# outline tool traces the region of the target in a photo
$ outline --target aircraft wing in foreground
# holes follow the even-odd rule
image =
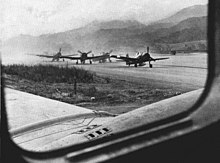
[[[149,53],[149,47],[147,47],[147,52],[141,55],[140,55],[136,58],[132,58],[128,56],[128,55],[127,53],[126,57],[122,56],[115,56],[117,55],[110,56],[117,59],[120,59],[126,62],[126,65],[130,66],[130,65],[134,64],[135,67],[139,66],[143,66],[146,65],[145,62],[149,62],[149,67],[151,68],[154,66],[151,63],[151,61],[164,60],[169,59],[168,57],[160,58],[152,58]]]
[[[14,115],[14,119],[9,118],[12,122],[18,124],[15,121],[19,122],[23,120],[23,125],[15,128],[11,128],[10,132],[13,140],[21,147],[27,150],[34,151],[45,151],[52,150],[84,142],[91,141],[104,137],[114,135],[126,130],[130,129],[161,119],[166,118],[164,117],[174,115],[188,109],[195,103],[202,92],[202,89],[194,91],[168,99],[134,110],[124,114],[118,115],[111,114],[107,112],[98,111],[98,112],[53,100],[47,99],[39,96],[33,95],[18,91],[7,89],[12,92],[7,97],[9,101],[8,106],[9,112],[14,113],[14,105],[16,105],[19,115]],[[22,103],[19,102],[23,98],[28,98],[32,99],[32,104],[28,103],[27,100]],[[35,118],[40,117],[41,115],[41,120],[33,123]],[[39,106],[39,103],[45,102],[43,106]],[[28,113],[20,111],[29,109]],[[170,114],[164,114],[168,109]],[[31,123],[28,124],[28,119]],[[178,109],[175,108],[179,105]],[[25,116],[21,115],[25,113]],[[61,115],[65,113],[62,117]]]
[[[80,142],[86,141],[90,140],[86,136],[82,136],[92,130],[102,126],[103,123],[109,120],[111,120],[117,115],[102,111],[95,111],[77,106],[46,98],[28,93],[15,90],[8,88],[6,90],[6,98],[8,102],[7,105],[9,116],[10,133],[13,139],[18,145],[27,150],[36,151],[43,151],[58,148],[62,146],[58,140],[64,140],[63,143],[66,144],[76,144]],[[72,143],[68,142],[66,138],[73,138]],[[39,105],[40,102],[44,105]]]

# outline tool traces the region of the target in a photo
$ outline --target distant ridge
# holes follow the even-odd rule
[[[101,21],[94,21],[80,28],[58,33],[41,35],[36,37],[28,35],[21,35],[2,43],[4,47],[15,48],[25,51],[37,52],[48,51],[53,52],[62,47],[64,53],[76,52],[78,50],[82,50],[86,51],[91,50],[94,52],[108,51],[110,49],[114,49],[114,51],[136,51],[142,49],[146,49],[146,46],[150,46],[156,50],[161,48],[162,45],[167,47],[171,44],[186,42],[193,42],[202,40],[206,40],[207,12],[207,5],[196,5],[181,10],[168,18],[159,21],[147,26],[135,20],[123,20]]]
[[[143,28],[147,26],[141,23],[136,20],[113,20],[111,21],[94,21],[90,23],[86,26],[83,28],[88,28],[105,29],[113,29],[130,28]]]
[[[195,5],[183,9],[177,12],[169,17],[155,22],[150,25],[154,27],[154,28],[158,28],[157,26],[161,27],[162,28],[167,28],[172,26],[180,22],[189,18],[196,17],[200,17],[207,16],[208,9],[207,5]]]

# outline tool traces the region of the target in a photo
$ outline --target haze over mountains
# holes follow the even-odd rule
[[[207,13],[207,5],[198,5],[186,8],[167,18],[148,25],[143,24],[135,20],[125,20],[99,21],[94,21],[81,28],[71,30],[59,33],[49,34],[37,36],[21,35],[10,39],[2,43],[4,48],[18,49],[27,52],[39,52],[48,51],[52,52],[57,51],[61,46],[65,53],[73,53],[79,50],[86,51],[93,50],[93,52],[97,52],[108,51],[112,49],[119,52],[126,51],[131,51],[146,50],[146,46],[150,46],[153,51],[164,53],[176,48],[182,48],[190,50],[205,50],[206,48]]]
[[[192,7],[185,8],[181,10],[175,14],[165,19],[159,21],[156,23],[170,23],[175,24],[179,23],[179,22],[192,17],[199,17],[206,16],[207,14],[207,6],[205,5],[196,5],[194,6],[190,6]]]

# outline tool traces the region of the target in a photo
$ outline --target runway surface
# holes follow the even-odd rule
[[[87,64],[83,65],[76,65],[74,61],[56,62],[41,62],[41,64],[50,64],[60,66],[75,66],[90,70],[98,74],[123,80],[127,80],[136,82],[136,83],[156,85],[156,87],[160,88],[171,88],[176,91],[181,90],[179,91],[186,92],[190,91],[205,87],[205,83],[207,74],[207,54],[201,53],[203,54],[197,53],[199,54],[183,54],[174,56],[168,55],[169,59],[167,60],[152,62],[154,68],[149,68],[148,64],[143,67],[138,67],[136,68],[133,66],[130,67],[126,66],[124,62],[117,62],[113,61],[112,63],[107,63],[102,64],[96,63],[90,65],[87,60]],[[13,101],[13,93],[11,93],[12,96],[7,96],[8,106],[12,105],[11,110],[13,110],[15,106]],[[152,54],[153,58],[161,57],[160,55]],[[37,64],[40,62],[27,62],[30,64]],[[11,112],[10,115],[16,117],[15,112]],[[25,100],[22,100],[22,108],[25,104]],[[22,115],[18,114],[20,118],[22,119]],[[44,106],[41,102],[40,107]],[[37,104],[34,108],[38,107]],[[31,103],[27,106],[32,105]]]
[[[51,62],[51,59],[47,58],[41,58],[36,56],[24,55],[18,55],[17,57],[11,56],[2,56],[2,63],[6,65],[9,64],[25,64],[29,65],[38,64],[49,64],[59,66],[66,66],[70,67],[73,66],[78,67],[95,72],[95,73],[109,77],[117,78],[117,79],[133,81],[138,83],[147,84],[153,84],[161,88],[172,88],[177,91],[180,90],[185,92],[201,88],[205,86],[207,74],[207,61],[208,55],[205,53],[178,53],[177,55],[151,54],[151,57],[156,58],[165,57],[169,57],[169,59],[152,62],[154,68],[149,68],[148,62],[142,67],[126,66],[125,62],[116,62],[113,58],[111,63],[107,62],[103,63],[94,62],[93,64],[89,64],[89,60],[86,61],[86,64],[82,65],[76,65],[76,61],[68,60],[56,62]]]
[[[149,68],[148,62],[144,67],[125,66],[125,62],[117,62],[113,61],[112,63],[107,62],[102,64],[94,63],[91,66],[88,62],[84,65],[75,65],[75,63],[71,61],[66,62],[61,64],[65,64],[69,66],[75,66],[79,67],[96,72],[97,74],[114,77],[121,79],[144,83],[153,83],[159,86],[164,87],[170,87],[182,89],[186,91],[194,90],[196,89],[203,88],[205,85],[207,74],[207,54],[203,53],[196,53],[194,54],[181,54],[174,56],[169,55],[165,56],[164,55],[161,57],[169,57],[169,60],[163,60],[154,62],[150,62],[153,64],[153,68]],[[158,58],[162,56],[156,54],[152,54],[152,58]],[[54,63],[59,64],[61,63]]]

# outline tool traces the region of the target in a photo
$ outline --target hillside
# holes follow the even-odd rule
[[[183,9],[179,11],[175,14],[165,19],[161,20],[155,23],[169,23],[176,24],[186,19],[194,17],[200,17],[207,16],[207,5],[197,5],[189,7]]]
[[[134,29],[138,29],[146,27],[147,26],[135,20],[124,20],[126,21],[120,20],[113,20],[111,21],[94,21],[83,28],[87,28],[91,30],[92,29],[98,29],[96,30],[105,29],[120,29],[127,28]]]
[[[26,52],[41,52],[46,51],[53,52],[62,47],[64,53],[74,53],[78,50],[86,51],[91,50],[95,53],[97,53],[111,49],[115,51],[136,51],[146,49],[147,46],[151,46],[156,51],[161,48],[161,44],[172,44],[184,42],[191,42],[203,40],[206,40],[207,20],[206,14],[207,10],[206,5],[199,5],[183,9],[170,17],[153,24],[147,26],[135,20],[129,20],[123,21],[119,20],[105,21],[94,21],[85,26],[80,28],[58,33],[37,36],[21,35],[11,39],[3,43],[3,47],[19,50]]]
[[[207,17],[192,17],[194,18],[189,18],[185,20],[182,21],[176,25],[171,27],[171,28],[162,29],[158,30],[153,33],[155,42],[172,43],[176,43],[189,41],[202,40],[206,40],[207,22]]]
[[[22,35],[13,38],[3,43],[3,46],[8,48],[19,49],[23,51],[34,52],[50,51],[54,51],[54,49],[58,49],[60,47],[67,53],[72,51],[76,51],[80,49],[87,51],[93,49],[93,50],[97,49],[99,51],[107,50],[111,47],[111,43],[108,42],[112,42],[116,39],[130,38],[128,37],[132,34],[131,31],[134,31],[134,33],[140,33],[139,29],[140,30],[147,27],[145,25],[134,20],[121,21],[119,20],[114,20],[112,21],[104,22],[96,21],[92,22],[84,27],[63,32],[58,33],[41,35],[37,37],[32,36],[28,35]],[[120,33],[122,29],[123,33]]]
[[[148,26],[148,32],[153,32],[159,29],[165,28],[169,28],[179,23],[184,20],[195,17],[202,17],[207,16],[207,5],[196,5],[194,6],[188,7],[183,9],[179,11],[167,18],[154,22],[149,25]]]

